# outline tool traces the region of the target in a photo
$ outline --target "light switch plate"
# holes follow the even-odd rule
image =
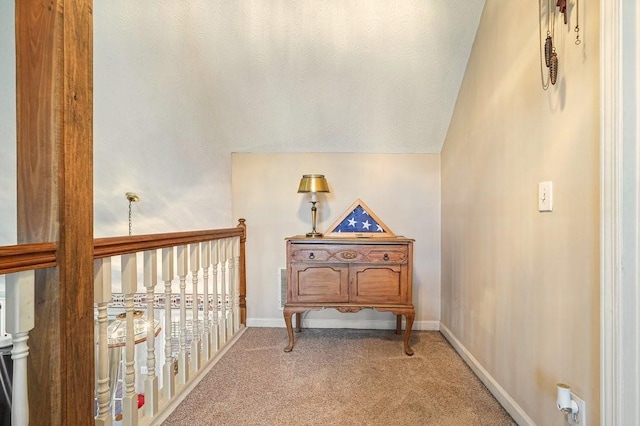
[[[550,180],[546,182],[539,182],[538,204],[538,208],[540,212],[551,212],[553,208],[553,184]]]

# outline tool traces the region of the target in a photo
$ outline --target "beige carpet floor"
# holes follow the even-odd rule
[[[170,416],[163,425],[452,425],[515,425],[515,423],[439,332],[413,331],[411,343],[416,355],[410,357],[403,354],[401,337],[390,330],[306,329],[296,336],[296,345],[291,353],[282,352],[287,342],[286,330],[282,328],[249,328],[196,388]]]

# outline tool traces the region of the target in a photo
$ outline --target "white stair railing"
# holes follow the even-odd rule
[[[111,406],[111,392],[109,370],[109,361],[107,336],[108,318],[108,304],[111,299],[112,294],[111,289],[111,258],[94,260],[94,301],[97,307],[97,321],[98,327],[96,339],[97,340],[96,355],[96,379],[97,413],[95,424],[102,426],[111,426],[113,421]]]
[[[144,251],[144,284],[147,290],[147,318],[148,324],[146,332],[147,356],[146,363],[147,375],[144,382],[145,397],[144,410],[145,415],[152,417],[158,412],[159,395],[158,390],[158,379],[156,375],[155,342],[155,317],[154,294],[157,283],[157,250]]]
[[[218,240],[218,261],[220,270],[219,279],[220,277],[219,290],[219,298],[218,303],[220,316],[219,320],[220,330],[220,339],[222,343],[226,342],[228,336],[227,331],[227,272],[226,274],[227,259],[226,240]]]
[[[217,240],[211,243],[212,282],[212,323],[211,327],[212,339],[212,347],[213,351],[217,351],[221,347],[220,340],[220,330],[219,326],[220,310],[220,295],[218,283],[219,276],[218,272],[219,266],[219,253]]]
[[[200,268],[200,247],[198,243],[189,244],[190,263],[190,267],[192,278],[192,333],[189,363],[191,370],[190,374],[194,376],[201,367],[201,361],[199,319],[198,277]]]
[[[237,228],[189,233],[161,234],[157,236],[123,237],[96,240],[94,244],[95,398],[94,420],[96,425],[104,426],[117,424],[146,426],[161,423],[180,402],[242,332],[240,300],[244,300],[244,282],[240,286],[241,239],[245,234],[244,219]],[[21,253],[2,265],[6,288],[2,313],[6,331],[11,334],[13,374],[10,390],[12,426],[28,426],[30,413],[28,387],[29,332],[37,326],[35,316],[35,269],[55,267],[55,258],[50,254],[42,260],[41,251],[30,252],[31,247],[24,246],[24,252],[34,267],[26,270],[21,252],[13,247],[5,251]],[[139,293],[139,281],[143,282],[144,290]],[[47,252],[55,253],[55,248],[47,247]],[[160,278],[165,286],[157,286]],[[191,274],[189,285],[186,277]]]
[[[174,276],[174,247],[162,248],[162,279],[165,285],[164,293],[165,323],[165,343],[164,347],[165,351],[165,361],[163,367],[163,382],[162,395],[165,400],[171,400],[175,394],[176,390],[175,385],[174,364],[172,354],[172,339],[170,338],[172,317],[171,313],[172,311],[172,283]]]
[[[96,394],[96,424],[109,425],[119,420],[124,425],[149,424],[200,372],[241,329],[239,307],[239,236],[177,246],[161,249],[161,265],[157,264],[158,250],[142,251],[143,265],[139,272],[136,253],[122,254],[120,278],[123,295],[112,293],[111,258],[96,260],[95,297],[97,317]],[[124,332],[116,337],[108,335],[107,319],[115,317],[112,321],[124,322]],[[142,315],[141,309],[145,311],[147,326],[143,337],[134,322]],[[155,342],[159,331],[153,324],[161,324],[156,318],[156,312],[160,312],[164,330],[163,340]],[[160,377],[156,369],[156,349],[164,354]],[[146,340],[146,357],[137,356],[137,345]],[[139,274],[147,292],[137,294]],[[165,283],[161,293],[156,293],[158,277]],[[122,369],[122,386],[118,380],[113,368]],[[118,363],[109,362],[109,356],[123,357]],[[143,383],[142,394],[138,394],[138,382]],[[143,402],[142,408],[138,408],[140,397]],[[107,303],[113,296],[113,303]],[[142,371],[143,377],[136,377]]]
[[[179,384],[183,385],[187,383],[189,378],[189,360],[187,352],[187,334],[186,309],[186,279],[188,268],[188,246],[179,246],[177,249],[177,273],[179,278],[180,286],[180,347],[178,359],[178,372]]]
[[[138,425],[138,397],[135,391],[135,358],[134,303],[133,301],[134,295],[137,291],[137,262],[136,253],[131,254],[125,254],[121,256],[121,267],[122,289],[125,296],[126,340],[125,346],[124,376],[124,396],[122,401],[123,409],[123,419],[126,424],[134,426]]]
[[[12,342],[12,336],[6,332],[5,315],[5,311],[6,303],[4,291],[4,276],[2,284],[3,290],[0,296],[0,400],[1,404],[0,409],[5,410],[10,410],[11,405],[12,385],[12,379],[8,364],[12,362],[10,359],[11,355]]]
[[[211,304],[209,298],[209,275],[208,273],[211,261],[211,247],[210,242],[200,242],[201,254],[201,258],[203,281],[203,316],[202,345],[202,358],[207,361],[210,360],[213,354],[211,343],[212,343],[212,339],[210,321],[210,310]]]
[[[7,307],[6,328],[8,333],[12,335],[13,348],[11,354],[13,365],[12,398],[12,426],[27,426],[29,422],[29,402],[27,384],[27,359],[30,351],[27,342],[29,335],[29,331],[35,327],[35,300],[34,296],[35,292],[34,271],[30,270],[6,275],[6,293]]]

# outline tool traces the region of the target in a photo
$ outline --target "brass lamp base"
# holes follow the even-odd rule
[[[317,211],[316,204],[316,200],[311,200],[313,201],[310,201],[312,205],[311,209],[312,227],[312,231],[306,234],[306,237],[313,238],[317,238],[322,237],[322,234],[316,231]]]

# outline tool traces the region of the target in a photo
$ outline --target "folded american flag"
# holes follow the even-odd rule
[[[362,232],[375,233],[375,232],[382,233],[386,232],[369,214],[360,204],[353,211],[344,218],[331,232],[341,232],[358,233]]]

